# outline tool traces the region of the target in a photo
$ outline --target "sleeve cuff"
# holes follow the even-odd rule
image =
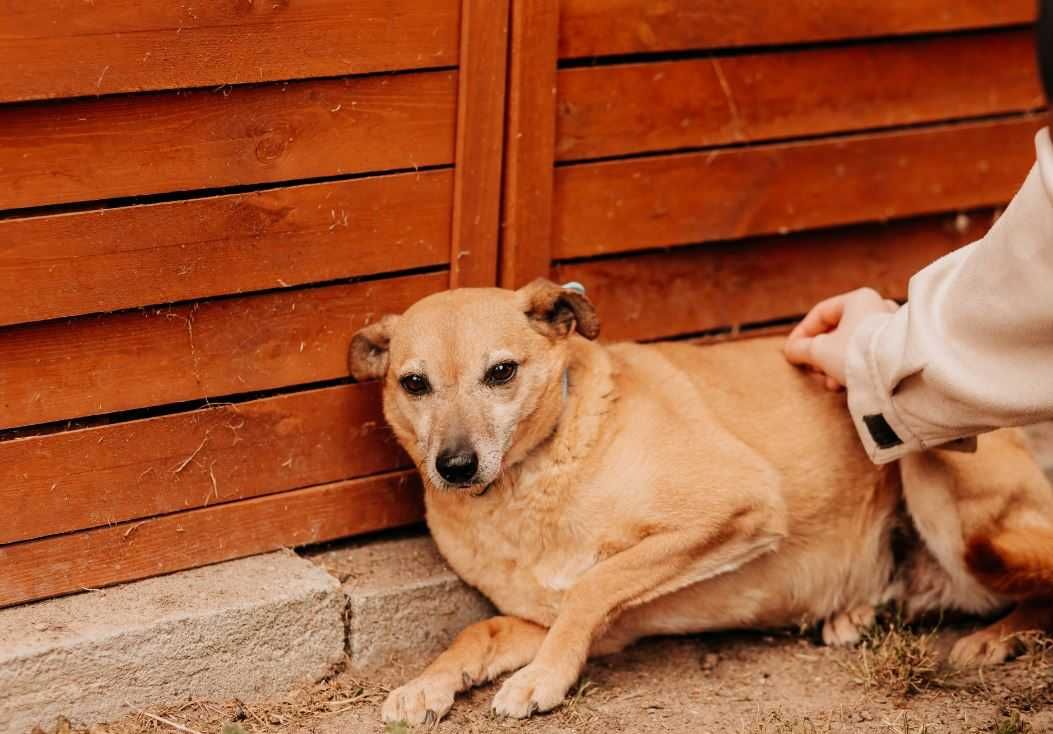
[[[853,421],[862,443],[870,459],[878,465],[897,460],[907,453],[923,450],[925,446],[913,433],[899,415],[892,401],[891,392],[892,386],[885,385],[872,357],[875,342],[883,330],[892,321],[893,314],[876,314],[867,318],[860,324],[849,345],[846,361],[846,374],[848,405]]]

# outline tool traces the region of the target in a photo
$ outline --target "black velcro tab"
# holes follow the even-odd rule
[[[887,449],[902,445],[903,441],[898,436],[881,414],[864,415],[863,420],[872,438],[880,449]]]

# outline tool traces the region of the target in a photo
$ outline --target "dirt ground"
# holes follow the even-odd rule
[[[858,649],[833,649],[817,646],[808,635],[726,634],[646,641],[616,656],[591,662],[564,708],[526,721],[500,720],[487,712],[498,683],[459,697],[451,713],[434,730],[439,734],[521,732],[533,734],[658,733],[822,734],[832,732],[867,734],[929,734],[986,732],[1004,734],[1053,732],[1053,643],[1035,639],[1023,655],[1011,663],[968,674],[953,674],[939,663],[962,629],[908,631],[891,624]],[[255,703],[193,701],[140,713],[111,724],[93,727],[90,734],[131,734],[181,731],[200,734],[345,734],[363,732],[406,734],[412,730],[401,724],[381,725],[378,712],[387,690],[412,676],[421,664],[395,665],[368,677],[345,672],[279,700]]]

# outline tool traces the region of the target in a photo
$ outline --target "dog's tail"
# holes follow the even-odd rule
[[[1022,598],[1053,595],[1053,529],[1045,528],[1010,529],[993,536],[976,536],[969,541],[965,559],[968,567],[975,577],[992,590],[1008,596]]]

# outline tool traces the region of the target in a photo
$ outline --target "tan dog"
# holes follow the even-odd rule
[[[1053,624],[1053,606],[1042,599],[1053,591],[1053,492],[1015,432],[983,435],[977,454],[930,453],[903,460],[900,470],[872,466],[861,449],[841,396],[829,394],[783,360],[780,340],[761,339],[716,346],[597,344],[598,319],[586,298],[542,279],[518,291],[467,288],[427,297],[399,317],[389,316],[354,335],[349,363],[356,379],[384,378],[384,414],[425,479],[428,523],[441,552],[460,576],[487,595],[505,615],[471,626],[415,680],[391,693],[382,710],[385,720],[435,721],[450,709],[456,693],[518,668],[496,694],[493,709],[520,718],[558,706],[577,679],[588,656],[609,653],[647,635],[822,623],[827,643],[854,643],[880,603],[900,600],[912,614],[945,607],[985,614],[1019,603],[1002,622],[959,641],[952,654],[957,663],[999,662],[1011,653],[1011,633]]]

